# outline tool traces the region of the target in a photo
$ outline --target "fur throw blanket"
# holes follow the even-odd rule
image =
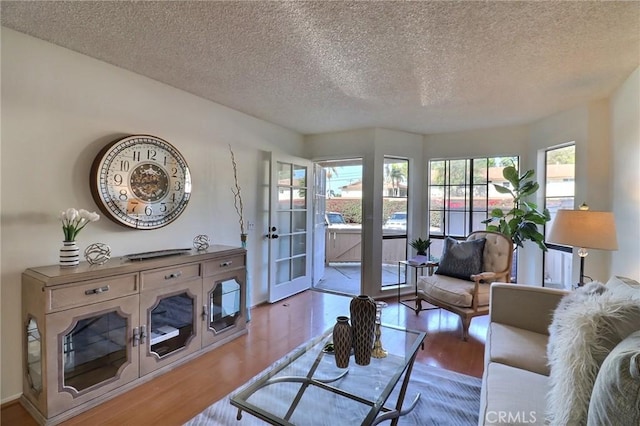
[[[620,297],[610,291],[601,283],[593,282],[582,287],[564,297],[556,309],[549,329],[550,333],[547,354],[550,367],[550,390],[547,396],[547,421],[552,425],[582,425],[587,423],[589,403],[596,378],[602,363],[615,346],[633,332],[640,329],[640,302]]]

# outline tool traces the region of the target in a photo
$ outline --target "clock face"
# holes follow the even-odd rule
[[[191,192],[191,177],[186,161],[178,151],[169,143],[157,137],[146,135],[134,135],[116,141],[108,145],[96,156],[91,171],[91,188],[94,199],[103,213],[120,225],[138,229],[155,229],[169,224],[183,212],[189,200]]]

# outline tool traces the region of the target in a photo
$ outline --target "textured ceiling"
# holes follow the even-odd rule
[[[2,1],[2,25],[127,69],[265,120],[308,134],[369,127],[382,127],[426,134],[528,123],[545,116],[608,95],[625,80],[640,63],[640,2],[306,2],[118,1],[114,2],[92,1]]]

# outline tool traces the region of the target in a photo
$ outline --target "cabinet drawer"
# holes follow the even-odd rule
[[[161,288],[177,283],[188,281],[201,276],[200,264],[186,264],[150,271],[142,272],[142,291]]]
[[[224,258],[221,258],[205,262],[204,267],[204,276],[210,276],[222,272],[246,266],[245,265],[245,255],[238,255]]]
[[[131,274],[127,275],[115,276],[111,278],[89,281],[82,284],[74,283],[75,284],[57,286],[48,288],[48,307],[49,311],[55,311],[109,300],[124,296],[135,294],[138,292],[137,279],[137,274]]]

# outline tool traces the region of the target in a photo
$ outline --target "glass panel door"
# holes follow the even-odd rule
[[[383,287],[391,285],[402,284],[406,283],[406,269],[402,268],[402,275],[398,284],[398,262],[407,260],[409,209],[408,201],[409,185],[409,161],[405,159],[385,157],[384,162],[384,177],[382,198],[383,202],[382,247],[382,255],[381,282]]]
[[[321,255],[323,271],[317,273],[321,278],[314,285],[315,289],[349,295],[357,295],[361,293],[362,237],[362,204],[363,182],[363,162],[361,158],[320,161],[315,164],[321,168],[325,190],[325,196],[321,198],[323,205],[315,208],[324,207],[317,213],[322,215],[325,230],[322,234],[325,238],[323,246],[324,250]]]
[[[312,219],[312,209],[307,197],[312,194],[313,187],[310,174],[311,164],[305,160],[272,154],[271,161],[269,228],[267,234],[269,242],[269,301],[274,302],[307,289],[311,286],[311,239]]]

